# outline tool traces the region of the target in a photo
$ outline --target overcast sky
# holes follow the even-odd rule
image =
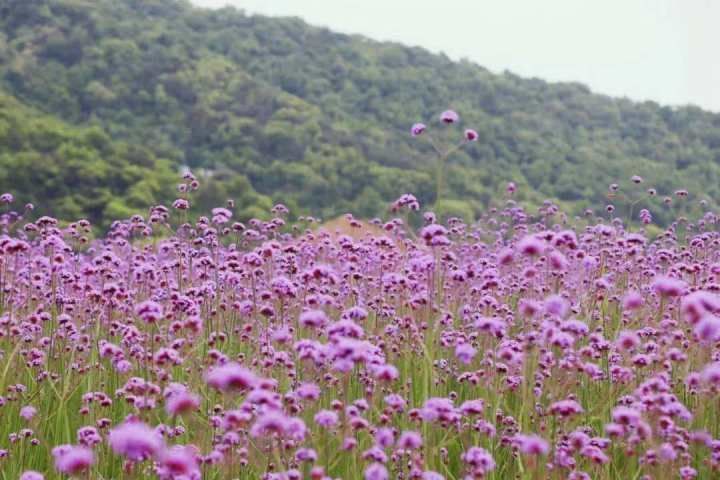
[[[232,5],[252,13],[279,16],[299,16],[309,23],[348,33],[359,33],[378,40],[391,40],[444,52],[453,58],[468,58],[496,72],[508,70],[521,75],[553,80],[581,81],[598,92],[641,100],[649,99],[672,105],[694,104],[720,112],[720,0],[350,0],[190,0],[199,5],[209,7]]]

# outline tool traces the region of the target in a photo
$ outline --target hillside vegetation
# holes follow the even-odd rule
[[[593,94],[581,84],[558,84],[491,72],[475,64],[392,43],[382,43],[312,27],[299,20],[249,16],[235,9],[205,10],[174,0],[0,0],[0,113],[0,191],[12,191],[20,201],[44,202],[47,210],[66,220],[83,216],[99,223],[153,202],[170,202],[174,198],[163,178],[186,165],[213,185],[199,198],[196,207],[206,209],[234,197],[241,217],[258,216],[274,202],[286,203],[293,213],[330,217],[352,210],[356,216],[378,216],[399,193],[413,192],[424,206],[435,202],[432,148],[425,138],[412,138],[407,131],[414,121],[437,122],[437,113],[449,107],[459,111],[463,126],[477,129],[480,140],[449,159],[445,195],[437,210],[470,219],[498,200],[506,181],[517,182],[519,199],[534,205],[549,197],[575,213],[604,201],[609,184],[638,174],[663,197],[682,187],[691,191],[691,200],[720,198],[720,116],[693,107],[674,108]],[[671,218],[658,201],[646,205],[661,224]]]

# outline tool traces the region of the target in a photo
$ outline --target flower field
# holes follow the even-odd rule
[[[570,220],[551,202],[531,211],[512,201],[513,184],[501,206],[470,225],[456,218],[441,223],[408,193],[394,202],[387,219],[370,221],[347,217],[348,231],[320,229],[311,217],[291,223],[283,205],[275,206],[269,221],[235,222],[231,203],[206,217],[191,216],[192,195],[201,185],[188,173],[173,207],[153,206],[147,215],[116,222],[103,239],[91,240],[91,224],[81,221],[67,225],[47,216],[26,222],[31,206],[14,210],[12,195],[4,194],[0,251],[0,479],[336,479],[716,479],[720,465],[720,296],[720,235],[715,214],[679,220],[652,236],[643,230],[653,219],[644,209],[637,223],[614,217],[613,208],[601,207],[603,215]],[[628,188],[646,190],[637,176]],[[425,134],[425,125],[415,125],[413,135]],[[677,191],[678,201],[689,201],[687,192]]]

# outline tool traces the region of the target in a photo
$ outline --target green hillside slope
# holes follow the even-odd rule
[[[711,201],[720,197],[720,116],[691,107],[678,109],[596,95],[580,84],[554,84],[507,74],[494,74],[470,62],[456,62],[420,49],[338,34],[296,20],[248,16],[234,9],[204,10],[173,0],[0,0],[0,81],[3,88],[23,102],[74,125],[100,127],[110,139],[147,150],[178,168],[184,165],[212,175],[213,193],[199,202],[210,206],[224,195],[239,197],[248,216],[274,201],[288,204],[295,212],[329,216],[351,211],[364,216],[380,214],[397,194],[412,192],[426,205],[435,202],[431,146],[422,138],[413,140],[407,132],[414,121],[432,121],[444,108],[454,108],[462,115],[462,126],[478,129],[480,141],[454,155],[447,167],[446,190],[454,213],[469,216],[481,211],[496,198],[507,180],[519,184],[521,199],[536,203],[545,198],[557,199],[576,211],[605,205],[608,184],[638,173],[663,196],[680,187]],[[67,200],[79,212],[99,220],[105,214],[75,199]],[[19,198],[31,195],[5,174],[0,177],[0,189],[13,189]],[[659,203],[649,206],[660,221],[666,218]],[[0,167],[14,160],[6,155]]]

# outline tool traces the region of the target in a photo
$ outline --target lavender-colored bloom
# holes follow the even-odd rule
[[[167,413],[173,416],[181,415],[198,409],[200,405],[200,396],[184,390],[172,393],[166,398],[165,405]]]
[[[536,256],[541,254],[544,250],[546,245],[543,241],[534,236],[527,236],[520,241],[517,246],[518,251],[524,255],[531,256]]]
[[[36,407],[30,406],[25,406],[20,409],[20,417],[27,421],[29,421],[36,415],[37,411]]]
[[[700,374],[700,378],[702,382],[709,385],[716,386],[720,386],[720,362],[714,362],[705,366]]]
[[[330,428],[338,424],[339,419],[337,413],[330,410],[321,410],[315,415],[314,420],[317,424],[325,428]]]
[[[697,323],[693,329],[693,331],[700,341],[706,343],[712,343],[720,339],[720,319],[714,315],[704,315]]]
[[[380,463],[373,463],[366,468],[364,474],[364,480],[389,480],[389,474],[385,466]]]
[[[652,284],[653,289],[659,294],[666,297],[678,297],[684,292],[687,287],[687,283],[681,280],[664,276],[662,276],[655,279]]]
[[[188,446],[175,446],[167,450],[163,451],[159,457],[157,469],[158,476],[160,480],[176,480],[180,479],[187,480],[201,480],[201,474],[198,459],[198,452],[196,448]]]
[[[397,443],[398,447],[406,450],[417,449],[422,446],[422,437],[419,433],[412,431],[403,431],[400,436]]]
[[[495,469],[496,464],[491,454],[486,450],[480,447],[470,447],[462,456],[463,462],[471,467],[473,473],[482,476]]]
[[[304,312],[300,314],[299,319],[299,324],[307,328],[320,328],[327,324],[328,319],[326,314],[321,310],[310,310]]]
[[[626,310],[635,310],[641,307],[644,302],[643,298],[639,293],[634,291],[630,291],[624,296],[623,301],[623,308]]]
[[[21,475],[19,480],[44,480],[44,476],[40,473],[35,471],[26,471]]]
[[[93,451],[85,447],[69,445],[63,445],[53,448],[52,452],[55,468],[58,472],[69,475],[76,475],[86,471],[95,463]]]
[[[163,316],[163,309],[162,305],[154,301],[148,300],[137,305],[135,309],[136,315],[141,318],[144,322],[149,323],[154,323],[160,320]]]
[[[451,110],[445,110],[440,116],[440,120],[444,123],[448,124],[457,123],[459,120],[459,116],[455,111]]]
[[[520,434],[515,436],[515,441],[520,452],[527,455],[547,455],[550,449],[548,442],[542,438],[536,435],[528,435]]]
[[[425,124],[421,123],[415,123],[411,128],[411,135],[414,137],[418,136],[422,134],[426,131],[427,128]]]
[[[464,138],[468,141],[473,142],[478,140],[478,134],[475,130],[471,129],[466,129],[464,133]]]
[[[475,356],[477,352],[471,345],[466,343],[463,343],[456,346],[455,355],[459,361],[465,364],[470,364]]]
[[[422,474],[422,480],[445,480],[444,476],[434,471],[424,471]]]
[[[129,460],[137,462],[151,458],[161,452],[164,447],[164,442],[162,436],[153,429],[141,422],[127,422],[109,431],[108,440],[113,451],[117,454],[125,457]]]
[[[551,414],[559,416],[565,418],[582,413],[584,411],[581,405],[577,401],[573,400],[561,400],[550,405],[549,410]]]
[[[216,389],[226,392],[239,392],[249,390],[253,388],[258,384],[259,380],[253,372],[234,362],[231,362],[224,365],[214,368],[207,373],[206,380],[208,385]]]
[[[627,426],[637,426],[640,421],[641,417],[640,413],[635,409],[628,407],[622,406],[618,406],[613,409],[612,414],[613,423],[614,422],[620,425]]]

